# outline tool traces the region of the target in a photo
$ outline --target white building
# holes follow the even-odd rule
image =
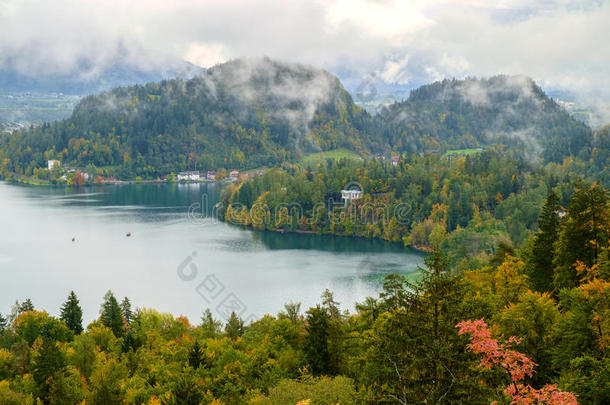
[[[348,201],[360,199],[362,195],[362,191],[358,190],[343,190],[341,191],[342,197],[345,201],[345,206],[347,206]]]
[[[182,172],[178,173],[177,178],[178,181],[199,181],[200,179],[200,173],[197,171],[188,171],[186,172]]]
[[[61,164],[62,163],[58,160],[48,160],[48,170],[52,170],[55,166],[60,166]]]

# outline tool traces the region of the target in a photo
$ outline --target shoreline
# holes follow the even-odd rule
[[[291,231],[278,228],[274,230],[265,228],[263,229],[256,228],[251,225],[232,224],[222,219],[222,222],[227,223],[228,225],[241,227],[251,231],[285,234],[312,235],[310,236],[325,236],[347,238],[358,239],[370,241],[376,241],[393,244],[401,244],[403,248],[413,250],[413,251],[427,255],[434,250],[430,247],[410,245],[406,246],[400,241],[390,241],[379,238],[372,238],[355,235],[346,235],[326,233],[319,233],[307,230],[299,230]]]
[[[22,178],[0,179],[0,180],[10,184],[15,184],[35,186],[46,187],[51,186],[70,187],[74,188],[83,187],[113,185],[126,185],[149,184],[197,184],[226,183],[230,183],[231,179],[215,180],[183,181],[175,181],[169,182],[165,180],[127,180],[105,181],[89,183],[81,185],[73,185],[62,183],[53,183],[47,180],[43,180],[30,178]]]

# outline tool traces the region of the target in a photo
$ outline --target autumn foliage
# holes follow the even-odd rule
[[[477,354],[483,354],[480,364],[483,368],[490,369],[494,366],[498,366],[506,372],[511,380],[511,384],[504,390],[505,394],[511,397],[511,404],[517,405],[536,404],[563,405],[572,405],[578,403],[575,395],[569,392],[560,391],[556,385],[548,384],[539,389],[520,383],[527,377],[532,377],[536,364],[525,355],[511,348],[513,344],[519,344],[520,340],[512,335],[506,343],[499,343],[497,339],[492,338],[490,331],[484,319],[463,321],[457,325],[460,335],[470,334],[471,342],[467,345],[467,349]]]

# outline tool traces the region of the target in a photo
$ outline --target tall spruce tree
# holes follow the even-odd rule
[[[52,377],[63,372],[66,368],[66,361],[63,353],[54,340],[48,338],[44,338],[38,353],[34,358],[32,373],[32,377],[37,384],[38,396],[46,402],[49,396],[52,382]]]
[[[242,319],[234,312],[232,312],[229,318],[225,327],[225,332],[229,338],[234,340],[243,335],[244,329],[244,324]]]
[[[125,319],[126,325],[130,325],[133,318],[133,314],[131,304],[129,298],[125,296],[120,305],[122,313]]]
[[[555,267],[553,283],[557,289],[578,287],[586,276],[578,267],[592,268],[603,257],[602,252],[607,248],[610,235],[610,211],[608,195],[608,190],[601,186],[596,184],[589,186],[580,184],[572,196],[556,247],[554,261]]]
[[[215,338],[220,334],[222,326],[222,322],[218,321],[214,319],[210,309],[206,309],[201,319],[202,322],[199,328],[201,329],[205,338]]]
[[[329,336],[328,330],[329,326],[329,316],[327,311],[319,305],[315,307],[311,308],[307,311],[307,323],[306,328],[307,334],[304,347],[305,356],[306,360],[309,365],[311,373],[315,375],[329,374],[332,368],[328,342]]]
[[[547,292],[551,290],[553,286],[553,267],[554,245],[559,238],[560,226],[560,218],[559,213],[561,208],[559,199],[553,191],[548,196],[539,216],[538,223],[539,231],[534,238],[529,274],[532,288],[537,291],[543,292]]]
[[[60,317],[73,332],[77,335],[83,332],[82,319],[82,309],[79,304],[79,301],[74,291],[71,291],[66,301],[63,305],[61,309]]]
[[[193,345],[189,351],[188,358],[188,365],[194,369],[198,369],[202,364],[202,354],[201,347],[198,341],[196,339],[193,344]]]
[[[122,310],[112,291],[108,291],[104,297],[104,301],[101,308],[101,314],[100,319],[102,324],[110,328],[117,337],[123,336],[124,330],[124,320]]]
[[[24,302],[19,305],[19,313],[28,312],[28,311],[32,311],[35,309],[33,304],[30,298],[27,298]]]
[[[364,367],[364,374],[368,384],[373,388],[373,394],[382,404],[389,398],[398,403],[459,403],[466,397],[473,403],[481,403],[487,398],[483,387],[475,382],[478,377],[472,378],[471,372],[473,357],[465,351],[465,343],[458,334],[455,325],[472,314],[461,305],[464,288],[461,279],[448,271],[448,260],[440,251],[434,251],[425,260],[426,268],[421,269],[421,279],[415,283],[407,283],[407,288],[390,288],[399,292],[396,296],[396,306],[392,294],[386,298],[392,304],[387,312],[381,314],[367,339],[366,360]],[[396,286],[396,277],[392,277],[392,286]]]

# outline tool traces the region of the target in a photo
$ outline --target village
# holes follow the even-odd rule
[[[263,170],[256,170],[246,173],[235,170],[228,171],[225,169],[201,171],[181,171],[176,174],[172,173],[163,175],[156,179],[142,179],[138,177],[131,180],[127,180],[114,176],[107,176],[99,175],[98,170],[85,169],[62,165],[61,161],[57,160],[48,160],[46,171],[49,173],[55,173],[58,180],[62,183],[78,186],[88,184],[121,184],[144,183],[189,183],[212,182],[236,182],[255,175],[260,176],[264,174]]]

